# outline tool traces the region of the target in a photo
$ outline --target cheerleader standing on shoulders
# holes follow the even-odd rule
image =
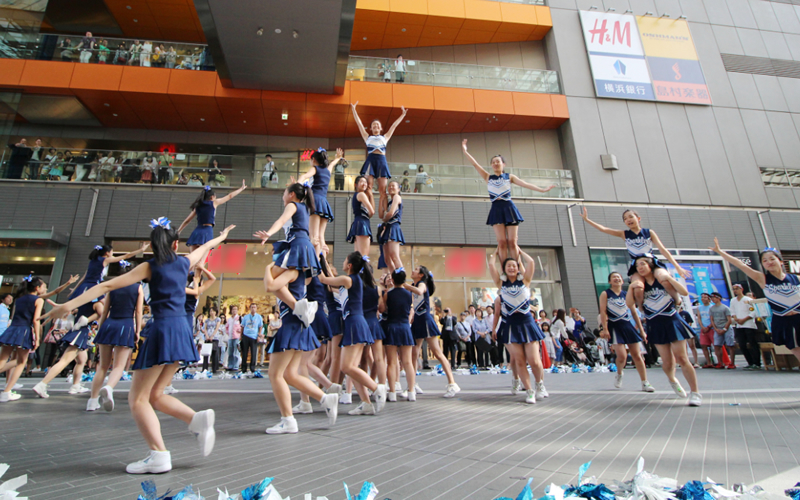
[[[680,297],[668,278],[669,274],[664,264],[653,256],[653,245],[657,247],[659,251],[675,268],[678,273],[685,279],[690,278],[690,273],[682,268],[663,244],[654,230],[640,227],[641,217],[633,210],[624,210],[622,217],[628,229],[624,230],[611,229],[601,225],[589,219],[587,210],[584,205],[581,215],[584,221],[596,229],[606,234],[624,239],[631,260],[628,273],[631,283],[636,281],[643,282],[642,277],[637,272],[635,262],[638,257],[645,256],[651,258],[656,266],[653,271],[655,278],[672,298],[675,303],[680,303]],[[635,304],[640,307],[643,299],[641,286],[632,289],[634,293]]]
[[[312,167],[309,171],[299,177],[297,182],[304,185],[307,180],[313,179],[312,190],[314,201],[315,209],[310,216],[309,225],[310,238],[315,248],[317,253],[328,253],[325,237],[325,233],[328,223],[334,221],[333,211],[327,199],[328,189],[333,168],[343,159],[343,149],[337,149],[335,160],[329,164],[326,149],[320,148],[311,155]]]
[[[494,283],[498,287],[502,306],[502,313],[505,324],[500,330],[504,333],[500,336],[512,354],[512,359],[517,367],[516,372],[520,377],[522,384],[526,391],[526,403],[534,404],[536,400],[550,397],[544,385],[544,375],[539,344],[545,337],[532,317],[530,309],[530,282],[534,273],[535,264],[532,258],[524,252],[519,251],[525,265],[520,265],[515,259],[509,258],[503,262],[504,281],[496,269],[496,255],[492,254],[489,259],[489,270]],[[530,377],[527,373],[527,365],[530,365],[535,381],[535,388],[531,386]]]
[[[144,243],[140,249],[128,253],[121,256],[113,257],[113,248],[109,245],[96,245],[90,254],[89,258],[90,262],[86,272],[74,290],[70,293],[69,298],[76,297],[81,294],[86,290],[101,282],[107,273],[109,265],[130,259],[145,252],[150,244]]]
[[[186,244],[192,250],[196,250],[200,246],[213,239],[213,228],[215,224],[216,209],[220,206],[226,203],[238,195],[248,187],[243,179],[241,187],[221,198],[217,198],[215,193],[211,186],[205,186],[202,192],[190,207],[192,211],[190,213],[178,228],[177,232],[179,235],[192,219],[197,218],[197,226],[192,232]]]
[[[415,285],[404,284],[405,288],[413,293],[414,310],[415,314],[411,326],[412,334],[415,340],[415,345],[413,351],[413,360],[418,359],[422,343],[427,340],[428,350],[440,363],[447,377],[448,383],[444,397],[452,399],[461,389],[455,382],[449,362],[442,352],[439,342],[440,331],[435,320],[430,313],[430,293],[435,293],[435,286],[432,273],[423,265],[413,269],[412,276]],[[420,388],[415,385],[416,392],[421,393]]]
[[[765,248],[760,255],[761,264],[765,272],[756,271],[721,249],[715,236],[715,246],[710,248],[731,264],[741,270],[762,288],[772,310],[773,315],[771,324],[772,342],[777,345],[782,345],[791,350],[795,356],[800,362],[800,279],[795,275],[786,273],[780,252],[774,248]]]
[[[347,295],[342,300],[344,326],[342,340],[342,371],[352,379],[355,385],[362,402],[356,409],[349,411],[350,415],[374,415],[380,412],[386,402],[387,388],[385,384],[378,384],[364,371],[359,366],[362,356],[364,345],[374,343],[368,324],[363,315],[363,291],[362,278],[374,287],[373,277],[367,263],[359,252],[352,252],[345,260],[343,264],[344,276],[334,277],[321,276],[321,280],[324,284],[334,287],[345,287]],[[375,406],[370,401],[367,388],[375,394]]]
[[[388,365],[387,369],[390,392],[388,396],[388,401],[396,401],[396,388],[398,381],[397,376],[399,372],[398,363],[398,354],[403,368],[406,374],[407,386],[407,401],[416,401],[416,369],[412,360],[412,352],[415,344],[410,325],[414,315],[412,294],[404,288],[406,276],[403,270],[392,273],[391,278],[393,288],[384,294],[381,298],[378,310],[386,315],[386,331],[385,346]]]
[[[363,175],[359,175],[354,182],[355,193],[351,202],[354,218],[346,242],[354,244],[354,250],[364,255],[368,261],[370,245],[372,240],[372,232],[370,226],[370,219],[374,213],[374,208],[367,193],[367,180]]]
[[[212,451],[215,441],[214,421],[215,415],[212,409],[196,412],[176,398],[163,393],[182,363],[193,363],[199,359],[192,333],[185,316],[185,285],[189,270],[200,262],[210,249],[222,243],[235,226],[226,227],[218,237],[205,243],[185,257],[177,255],[179,235],[165,216],[151,222],[152,231],[150,237],[154,258],[137,266],[134,270],[91,289],[84,294],[53,309],[47,316],[60,317],[73,309],[88,303],[104,294],[146,280],[150,283],[150,305],[153,316],[152,324],[148,327],[147,336],[132,367],[134,372],[128,400],[133,417],[150,450],[143,460],[129,464],[125,469],[130,474],[161,473],[172,470],[171,456],[164,443],[155,409],[188,423],[189,429],[197,438],[202,456],[208,456]]]
[[[388,185],[389,197],[384,200],[384,204],[379,210],[379,215],[384,222],[380,237],[379,242],[384,250],[384,259],[389,272],[392,273],[398,270],[404,270],[402,262],[400,258],[400,246],[405,244],[403,233],[401,228],[403,208],[402,203],[402,198],[399,193],[400,187],[399,182],[393,181]]]
[[[113,411],[114,407],[113,389],[120,380],[127,361],[134,346],[138,343],[142,325],[144,294],[140,283],[135,283],[111,292],[103,300],[103,311],[98,321],[98,332],[94,341],[99,350],[99,361],[92,383],[91,396],[87,403],[86,411],[95,411],[101,407],[108,412]],[[132,264],[122,260],[119,264],[122,275],[132,270]],[[103,385],[107,372],[108,376],[108,383]],[[113,360],[113,369],[108,373]]]
[[[518,258],[518,226],[524,220],[512,200],[511,189],[513,184],[538,192],[545,193],[556,187],[554,184],[546,188],[541,188],[525,181],[515,175],[504,172],[505,162],[501,155],[494,155],[490,161],[493,172],[491,176],[468,152],[466,138],[462,142],[462,147],[465,154],[482,179],[487,183],[491,206],[486,225],[492,226],[496,236],[500,261],[504,262],[508,257]]]
[[[703,397],[698,391],[696,372],[688,358],[686,341],[692,339],[694,335],[692,330],[677,313],[674,301],[654,275],[656,265],[651,257],[638,257],[635,262],[637,272],[645,282],[637,281],[631,284],[631,289],[642,288],[644,299],[642,310],[647,321],[648,341],[656,346],[662,361],[662,368],[668,378],[673,389],[679,397],[685,398],[688,396],[675,376],[676,363],[680,365],[683,375],[690,387],[688,406],[701,406]],[[675,279],[667,275],[668,280],[679,295],[688,295],[687,289]],[[633,293],[627,293],[627,307],[632,310],[635,306]]]
[[[641,380],[642,390],[646,392],[655,392],[655,388],[648,382],[644,358],[640,350],[640,342],[647,341],[647,336],[642,329],[642,337],[637,330],[631,323],[632,313],[637,325],[641,328],[641,322],[635,308],[629,309],[627,302],[627,293],[622,288],[624,280],[621,274],[617,272],[612,272],[608,279],[610,287],[600,294],[600,314],[602,330],[601,336],[609,340],[613,346],[616,356],[617,371],[614,386],[619,389],[622,385],[623,371],[627,363],[627,357],[626,346],[630,353],[631,357]]]

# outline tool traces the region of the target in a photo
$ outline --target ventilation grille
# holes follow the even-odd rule
[[[730,72],[756,74],[800,79],[800,62],[786,60],[728,54],[721,54],[726,71]],[[800,0],[796,0],[799,6]]]

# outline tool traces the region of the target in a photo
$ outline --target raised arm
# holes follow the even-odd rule
[[[313,166],[312,165],[308,171],[297,178],[296,182],[302,184],[308,180],[312,179],[316,173],[316,167]]]
[[[463,139],[462,144],[462,148],[464,153],[480,176],[484,181],[488,181],[489,174],[475,159],[468,151],[467,146],[467,139]]]
[[[344,152],[342,148],[337,148],[334,160],[330,162],[327,168],[332,172],[335,166],[339,163],[344,159]]]
[[[371,202],[369,198],[365,192],[359,192],[357,196],[358,201],[366,208],[369,214],[369,217],[372,217],[374,215],[375,211]]]
[[[722,250],[719,245],[717,237],[714,237],[714,247],[709,247],[709,249],[717,253],[726,261],[746,274],[751,279],[755,281],[762,288],[766,286],[766,278],[765,274],[751,268],[735,257]]]
[[[236,227],[235,225],[230,225],[221,232],[219,236],[207,242],[192,252],[187,256],[190,262],[190,269],[198,264],[203,259],[210,250],[226,240],[229,233],[232,229]]]
[[[658,236],[655,231],[650,230],[651,239],[655,244],[659,250],[662,255],[675,267],[677,272],[685,279],[691,278],[690,272],[682,268],[677,262],[668,250],[663,244]]]
[[[53,290],[45,294],[40,296],[43,300],[58,294],[64,290],[70,285],[76,282],[80,277],[80,275],[71,275],[69,280],[65,283]]]
[[[140,248],[134,251],[125,254],[121,256],[105,258],[103,263],[104,267],[114,263],[117,263],[123,260],[127,260],[145,252],[149,247],[149,243],[144,242]]]
[[[421,282],[418,287],[407,283],[404,283],[403,287],[413,293],[417,295],[424,295],[424,294],[427,289],[425,282]]]
[[[523,274],[523,282],[527,287],[531,281],[535,271],[535,261],[526,253],[520,250],[519,253],[525,263]]]
[[[202,283],[199,287],[196,287],[198,291],[198,297],[202,295],[206,291],[207,291],[216,280],[216,277],[209,271],[205,268],[200,265],[198,265],[196,269],[201,271],[206,277],[206,281]]]
[[[343,286],[348,289],[352,286],[352,279],[348,276],[329,277],[322,274],[321,273],[318,277],[323,284],[336,288]]]
[[[107,318],[109,314],[110,308],[110,294],[107,294],[103,300],[103,311],[98,320],[98,332],[99,329]]]
[[[608,228],[589,219],[588,216],[588,212],[585,206],[584,206],[581,212],[581,216],[586,223],[598,230],[606,234],[624,239],[624,230],[617,230]]]
[[[494,283],[496,287],[501,288],[502,284],[499,273],[496,266],[497,258],[496,253],[491,253],[488,259],[488,266],[491,278]]]
[[[362,123],[356,109],[358,102],[357,100],[355,103],[351,104],[352,112],[356,123],[363,139],[365,141],[368,139],[369,135]]]
[[[402,199],[400,195],[395,195],[392,199],[392,203],[388,210],[385,210],[382,218],[384,222],[389,220],[396,214],[399,209],[400,204],[402,203]],[[384,203],[388,203],[388,197],[384,197]]]
[[[221,205],[226,203],[232,199],[237,196],[247,188],[246,182],[243,178],[242,182],[242,186],[234,191],[223,197],[214,200],[214,204],[215,208]]]
[[[515,184],[522,187],[535,191],[539,192],[544,193],[548,192],[557,186],[553,184],[546,188],[541,188],[535,185],[523,180],[517,176],[512,173],[509,177],[511,183]]]
[[[261,244],[264,245],[270,237],[283,228],[284,224],[289,221],[296,212],[297,209],[294,203],[286,204],[286,206],[283,213],[268,231],[258,231],[252,235],[262,240]]]
[[[392,124],[387,133],[383,134],[387,142],[391,139],[391,138],[396,129],[399,125],[404,119],[407,113],[407,109],[401,106],[401,114],[399,118]]]

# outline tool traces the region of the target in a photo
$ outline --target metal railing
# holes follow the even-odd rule
[[[800,169],[789,169],[781,167],[760,167],[762,181],[765,187],[791,187],[800,188]]]
[[[398,69],[398,61],[393,58],[358,56],[350,56],[348,65],[347,80],[441,86],[554,94],[561,93],[558,73],[550,70],[527,69],[413,60],[403,60]]]

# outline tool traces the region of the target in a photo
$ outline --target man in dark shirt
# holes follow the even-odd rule
[[[452,313],[450,308],[446,308],[439,321],[442,326],[441,333],[441,337],[443,345],[445,357],[450,356],[451,369],[457,368],[456,362],[457,346],[457,336],[455,332],[455,327],[458,321],[456,317]]]
[[[96,46],[96,39],[93,37],[91,32],[87,32],[85,37],[81,41],[77,48],[81,51],[80,54],[80,63],[90,63],[92,58],[93,52]]]
[[[33,152],[31,148],[27,146],[27,140],[23,137],[17,144],[9,144],[8,146],[12,151],[8,164],[6,174],[6,178],[11,179],[21,179],[23,170],[25,166],[31,158]]]

